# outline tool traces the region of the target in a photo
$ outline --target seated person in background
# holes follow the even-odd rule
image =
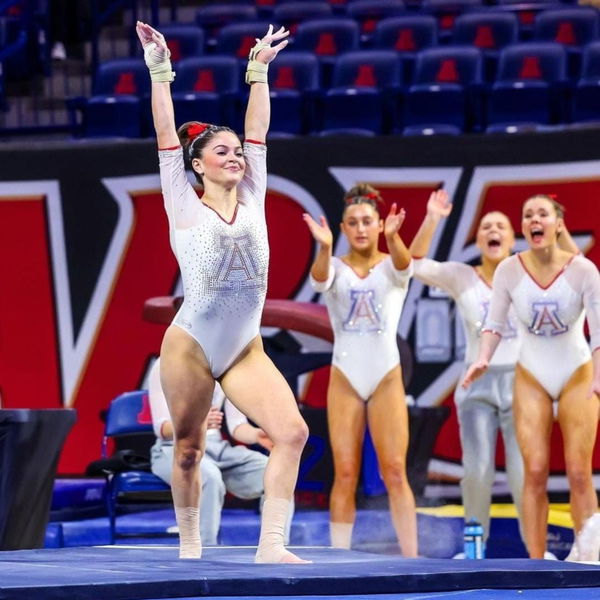
[[[201,540],[204,545],[216,545],[220,526],[222,509],[226,492],[245,500],[260,498],[262,504],[264,488],[263,481],[267,458],[264,454],[241,445],[232,446],[221,434],[221,426],[225,413],[228,430],[233,439],[244,444],[258,444],[268,450],[272,448],[272,442],[263,430],[250,424],[247,419],[225,396],[220,386],[216,382],[211,408],[207,417],[207,431],[205,452],[200,463],[202,498],[200,509]],[[160,358],[154,364],[150,372],[148,386],[153,425],[157,440],[151,451],[151,471],[166,482],[171,483],[173,456],[173,430],[166,400],[160,384]],[[285,535],[287,544],[291,524],[292,510],[287,521]]]

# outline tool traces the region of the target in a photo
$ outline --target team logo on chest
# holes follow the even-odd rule
[[[382,329],[383,325],[378,312],[375,306],[375,294],[374,290],[350,290],[350,296],[351,304],[349,313],[343,324],[343,330],[361,332],[378,331]]]
[[[221,236],[219,242],[221,252],[210,286],[212,290],[217,290],[223,292],[237,292],[241,290],[261,288],[265,286],[264,270],[261,269],[255,258],[256,252],[255,245],[250,235],[246,234],[238,237]]]
[[[558,302],[532,302],[532,309],[533,315],[532,323],[527,330],[536,335],[553,336],[564,333],[568,330],[568,326],[562,323],[558,314]]]

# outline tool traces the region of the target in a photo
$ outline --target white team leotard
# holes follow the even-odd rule
[[[491,305],[484,329],[500,333],[499,327],[505,320],[511,303],[520,322],[523,326],[523,338],[518,361],[545,389],[553,400],[559,399],[562,390],[578,367],[590,360],[591,352],[583,331],[584,317],[587,317],[592,349],[600,347],[600,276],[596,267],[591,261],[580,255],[574,256],[548,286],[542,287],[527,270],[518,254],[502,262],[497,268],[494,279]]]
[[[244,176],[237,188],[237,206],[230,222],[225,221],[218,213],[203,203],[198,197],[185,172],[182,148],[159,150],[161,183],[165,206],[169,222],[171,246],[179,264],[183,281],[184,301],[172,322],[193,337],[202,348],[214,377],[221,376],[250,341],[259,334],[260,321],[266,295],[269,251],[264,208],[266,187],[266,148],[263,144],[246,142],[244,146],[246,169]]]
[[[319,292],[323,292],[334,332],[334,343],[332,364],[342,372],[362,399],[366,401],[372,396],[383,377],[401,361],[396,339],[398,324],[412,271],[412,261],[406,269],[399,271],[394,266],[389,255],[374,266],[366,277],[361,277],[343,260],[333,257],[331,261],[328,279],[322,283],[311,278],[313,288]]]
[[[440,262],[427,258],[414,259],[414,277],[430,286],[436,286],[447,292],[454,299],[459,314],[463,323],[466,341],[465,360],[467,364],[474,362],[477,358],[479,343],[479,338],[489,307],[492,294],[492,289],[472,266],[452,261]],[[490,363],[495,366],[514,366],[517,361],[520,345],[520,339],[516,316],[512,307],[508,315],[508,320],[501,330],[502,339]]]

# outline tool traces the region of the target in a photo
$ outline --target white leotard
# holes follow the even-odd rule
[[[491,305],[484,329],[498,332],[499,325],[505,321],[510,304],[514,307],[517,317],[523,326],[523,339],[518,361],[546,390],[553,400],[559,399],[562,390],[576,369],[589,360],[591,356],[590,347],[585,338],[583,328],[584,316],[587,317],[592,349],[600,347],[600,275],[592,262],[580,255],[574,256],[547,287],[541,287],[526,269],[519,255],[515,255],[502,262],[497,268],[494,279]]]
[[[479,337],[489,308],[489,304],[492,296],[492,289],[472,266],[452,261],[440,262],[426,258],[414,259],[414,276],[429,286],[436,286],[447,292],[454,299],[459,314],[463,323],[466,341],[465,362],[470,364],[476,360],[479,346]],[[517,360],[521,341],[518,329],[516,315],[511,307],[508,317],[508,321],[502,328],[502,339],[490,363],[495,366],[514,366]]]
[[[269,251],[264,209],[266,186],[266,150],[265,145],[247,142],[243,145],[246,168],[244,176],[237,188],[237,206],[231,222],[227,222],[216,212],[201,201],[187,177],[181,148],[159,151],[162,192],[169,221],[171,246],[180,266],[184,292],[184,301],[173,322],[196,340],[203,350],[215,378],[221,376],[250,341],[258,335],[262,311],[266,295]]]
[[[366,277],[361,277],[345,262],[335,257],[331,260],[329,276],[326,282],[311,281],[315,290],[324,293],[334,333],[333,364],[344,374],[360,397],[365,401],[370,398],[385,375],[401,361],[396,340],[398,324],[412,271],[412,261],[405,270],[399,271],[393,265],[391,257],[387,256],[372,268]]]

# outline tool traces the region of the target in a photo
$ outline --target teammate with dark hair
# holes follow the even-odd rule
[[[287,43],[285,29],[274,32],[272,26],[251,51],[245,80],[251,85],[245,120],[245,144],[230,129],[199,123],[185,124],[181,140],[176,131],[170,85],[173,78],[165,37],[148,25],[138,22],[137,31],[152,80],[152,110],[159,150],[161,185],[168,217],[171,245],[181,270],[185,299],[171,326],[166,331],[161,349],[161,384],[167,400],[174,430],[174,458],[172,492],[180,533],[180,558],[200,558],[202,550],[199,527],[200,486],[198,465],[203,451],[205,434],[203,424],[210,407],[216,379],[226,395],[241,411],[262,428],[274,443],[265,472],[265,493],[260,538],[256,555],[256,562],[305,562],[284,548],[284,529],[296,481],[300,457],[308,432],[289,386],[263,350],[259,327],[266,294],[269,252],[264,208],[266,187],[266,136],[271,113],[266,69]],[[200,177],[205,192],[200,200],[185,173],[185,153],[195,174]]]
[[[335,471],[330,503],[330,520],[331,542],[334,547],[350,548],[356,509],[355,496],[360,469],[362,448],[367,421],[374,444],[382,476],[389,495],[392,518],[403,556],[417,557],[417,543],[415,502],[406,474],[406,456],[408,441],[408,416],[396,338],[399,319],[412,271],[411,257],[398,233],[406,215],[393,204],[385,222],[381,219],[378,205],[379,193],[369,185],[361,184],[351,189],[346,195],[341,227],[350,244],[350,253],[340,258],[331,257],[333,237],[324,217],[317,222],[305,213],[304,219],[320,248],[311,269],[311,279],[315,290],[324,293],[334,333],[333,358],[327,400],[328,425]],[[378,240],[383,231],[390,254],[378,251]]]

